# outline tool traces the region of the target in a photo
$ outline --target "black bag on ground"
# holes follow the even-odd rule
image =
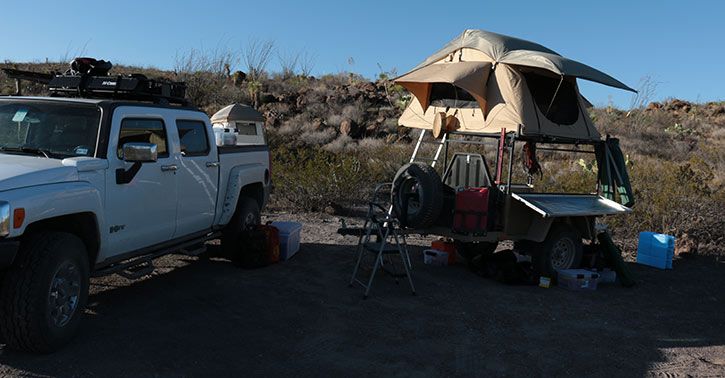
[[[480,276],[493,279],[499,282],[512,285],[534,285],[538,284],[539,276],[531,263],[526,261],[522,262],[518,262],[516,256],[512,250],[506,250],[488,255],[478,255],[472,259],[472,269]]]

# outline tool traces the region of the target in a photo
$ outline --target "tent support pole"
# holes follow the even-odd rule
[[[549,112],[557,95],[559,91],[564,78],[564,77],[562,74],[560,77],[560,81],[552,98],[545,114],[545,118],[546,116],[548,119]]]

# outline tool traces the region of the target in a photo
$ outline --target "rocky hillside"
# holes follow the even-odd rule
[[[273,155],[275,191],[272,206],[282,208],[337,212],[364,203],[374,183],[389,181],[411,152],[409,142],[408,130],[397,127],[397,119],[411,98],[403,89],[391,83],[384,73],[373,82],[351,73],[330,74],[319,77],[290,74],[259,74],[252,78],[240,72],[232,73],[221,64],[214,68],[183,68],[173,72],[131,67],[115,67],[116,74],[140,72],[150,76],[188,82],[188,96],[195,105],[210,114],[233,102],[251,103],[266,116],[269,139]],[[619,137],[627,157],[637,202],[634,213],[630,217],[606,219],[621,241],[631,251],[639,231],[649,230],[671,233],[680,238],[679,252],[723,253],[722,244],[725,240],[725,127],[725,102],[697,104],[675,99],[662,102],[652,102],[637,109],[623,110],[610,107],[590,109],[590,113],[601,133]],[[596,171],[588,157],[541,155],[544,176],[535,182],[538,187],[554,190],[589,191]],[[11,67],[45,72],[65,70],[66,64],[4,64]],[[0,74],[0,94],[12,94],[15,89],[15,83]],[[24,94],[43,95],[43,87],[26,82],[22,89]]]

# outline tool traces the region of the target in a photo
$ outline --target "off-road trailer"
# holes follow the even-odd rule
[[[463,133],[453,131],[443,134],[440,139],[428,138],[429,131],[422,128],[408,164],[401,168],[392,184],[390,214],[400,220],[402,234],[435,235],[455,240],[462,255],[467,258],[484,253],[493,253],[500,241],[514,241],[518,252],[531,255],[542,274],[553,274],[555,270],[571,268],[580,265],[584,240],[596,243],[596,218],[603,216],[630,213],[631,209],[604,196],[612,189],[598,181],[592,193],[535,193],[531,175],[525,184],[514,183],[514,166],[516,159],[516,148],[519,143],[541,143],[547,145],[536,149],[543,152],[595,154],[596,149],[601,150],[607,162],[613,161],[607,140],[595,141],[532,138],[522,137],[519,132],[502,131],[500,135]],[[455,193],[470,187],[489,187],[490,202],[488,217],[491,218],[486,229],[468,233],[452,229]],[[456,153],[454,146],[495,147],[494,172],[491,173],[484,153],[472,152]],[[420,157],[426,143],[436,145],[433,157]],[[621,180],[626,175],[613,164],[607,172]],[[365,230],[343,227],[339,233],[361,235]],[[445,167],[440,174],[435,169],[439,162]],[[414,219],[425,212],[424,219]]]

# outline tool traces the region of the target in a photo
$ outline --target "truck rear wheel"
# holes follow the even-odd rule
[[[540,273],[545,276],[552,277],[556,274],[556,269],[570,269],[579,267],[581,262],[583,246],[581,236],[569,226],[564,224],[556,224],[552,226],[546,239],[541,243],[527,243],[528,248],[532,248],[531,253],[534,262]]]
[[[258,202],[248,197],[241,197],[239,201],[236,211],[228,225],[223,230],[221,238],[221,244],[224,255],[232,258],[240,253],[243,247],[243,240],[241,240],[241,233],[250,227],[261,223],[261,216]]]
[[[13,349],[37,353],[49,353],[68,343],[77,333],[88,296],[90,270],[85,245],[79,238],[72,234],[60,232],[45,232],[33,235],[21,249],[19,259],[11,269],[7,271],[0,289],[0,332],[8,345]]]

